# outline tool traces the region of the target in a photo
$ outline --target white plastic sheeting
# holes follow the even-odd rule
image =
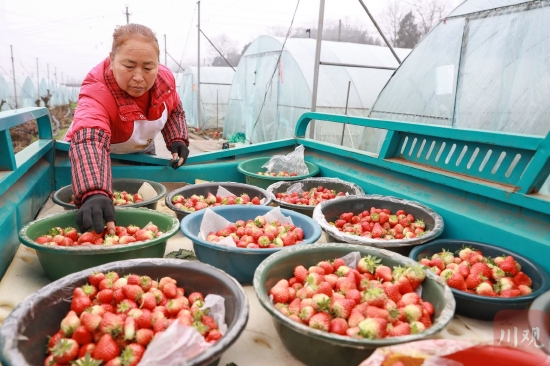
[[[462,4],[453,11],[448,19],[441,21],[415,48],[389,81],[374,104],[369,117],[381,119],[449,126],[460,128],[496,131],[545,136],[550,130],[550,82],[550,69],[548,61],[550,57],[550,1],[470,0]],[[360,149],[378,153],[386,131],[366,129],[361,140]]]
[[[5,74],[0,76],[0,99],[7,102],[2,106],[2,110],[7,110],[15,108],[15,93],[17,96],[17,106],[21,108],[26,107],[35,107],[38,96],[38,90],[40,90],[40,96],[46,96],[49,89],[52,96],[49,102],[50,106],[64,105],[69,104],[69,100],[76,102],[80,88],[71,86],[60,85],[56,85],[54,81],[50,79],[49,88],[47,78],[41,78],[40,83],[40,89],[37,88],[37,80],[27,76],[16,77],[16,94],[14,88],[12,76]],[[41,106],[44,106],[44,102],[41,99]]]
[[[231,85],[235,72],[231,67],[200,67],[200,77],[201,85],[200,89],[201,99],[201,113],[200,124],[197,120],[197,67],[187,67],[184,72],[176,77],[178,86],[178,92],[182,102],[188,125],[204,129],[222,127],[228,102]]]
[[[315,39],[288,39],[277,66],[284,39],[268,36],[261,36],[250,44],[239,63],[231,89],[224,125],[224,135],[229,136],[237,132],[245,132],[248,142],[255,143],[293,137],[296,122],[303,113],[311,110],[316,43]],[[351,81],[347,115],[366,116],[379,93],[394,71],[389,70],[320,65],[317,101],[317,112],[341,114],[345,113],[348,82]],[[398,64],[388,48],[379,46],[323,41],[321,49],[321,61],[326,62],[397,68]],[[315,122],[315,139],[340,144],[342,125],[328,122]],[[345,134],[344,145],[353,146],[357,144],[360,130],[352,126]],[[396,49],[400,58],[404,59],[411,50]]]

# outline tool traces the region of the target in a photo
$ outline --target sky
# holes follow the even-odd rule
[[[13,52],[15,73],[18,78],[26,76],[55,79],[59,82],[80,82],[91,69],[110,53],[113,31],[117,25],[126,24],[126,6],[128,9],[130,22],[148,25],[156,34],[160,44],[161,64],[165,58],[165,34],[168,65],[175,70],[177,63],[184,67],[197,64],[197,32],[198,6],[196,0],[57,0],[53,1],[33,0],[0,0],[0,75],[12,75],[11,48]],[[320,0],[295,0],[201,0],[200,5],[201,30],[213,41],[225,33],[239,51],[247,44],[261,35],[267,34],[275,28],[287,30],[297,7],[293,28],[299,27],[304,28],[317,27]],[[340,19],[344,23],[366,28],[372,33],[377,32],[358,0],[325,0],[324,26],[335,25]],[[406,1],[402,0],[363,0],[378,22],[383,22],[384,12],[389,1]],[[218,54],[202,36],[200,42],[202,63],[210,61]],[[448,2],[451,11],[461,0],[441,0]]]

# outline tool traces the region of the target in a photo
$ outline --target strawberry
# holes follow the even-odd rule
[[[476,273],[472,273],[466,278],[465,282],[467,289],[476,289],[480,283],[486,279],[481,273],[475,274]],[[479,264],[481,263],[477,263],[475,264]]]
[[[152,341],[154,334],[153,330],[149,329],[138,329],[136,333],[136,339],[137,343],[145,347]]]
[[[76,313],[73,311],[69,311],[65,317],[61,322],[60,328],[64,335],[64,336],[68,337],[72,336],[73,332],[81,325],[80,320]]]
[[[190,303],[194,303],[197,301],[204,301],[204,296],[199,292],[193,292],[189,294],[188,299]],[[287,282],[283,282],[280,284],[287,284]]]
[[[357,288],[355,281],[350,279],[351,278],[343,277],[339,277],[336,283],[336,290],[337,290],[345,296],[349,290],[356,290]]]
[[[352,309],[355,307],[356,303],[354,300],[348,299],[339,299],[335,301],[334,301],[332,305],[331,304],[331,309],[334,315],[338,318],[348,319],[351,314]]]
[[[49,244],[52,240],[53,237],[50,235],[43,235],[34,240],[36,241],[35,242],[42,245],[47,244]]]
[[[65,337],[62,331],[61,330],[49,338],[48,345],[48,350],[50,350],[54,347],[58,340],[59,340]]]
[[[312,306],[308,305],[303,307],[302,308],[299,315],[298,315],[301,320],[306,324],[309,324],[309,322],[312,316],[316,313]]]
[[[206,337],[205,340],[210,343],[213,343],[220,339],[222,337],[222,333],[219,330],[215,329],[210,331]],[[299,321],[299,318],[298,319]]]
[[[394,282],[398,285],[399,291],[401,294],[405,294],[411,292],[415,291],[414,290],[408,278],[404,276],[401,276]]]
[[[339,267],[346,265],[343,259],[339,258],[336,258],[332,263],[335,272],[336,271],[340,268]]]
[[[107,288],[98,292],[97,297],[98,300],[102,303],[110,303],[113,301],[114,295],[114,291],[111,289]]]
[[[312,305],[315,311],[319,312],[320,311],[328,311],[329,309],[331,300],[327,295],[323,294],[314,294],[312,298]]]
[[[387,301],[387,297],[383,289],[377,287],[373,287],[365,291],[362,292],[362,302],[364,302],[370,305],[374,306],[383,307]]]
[[[433,315],[435,310],[434,311],[434,307],[430,302],[424,301],[423,300],[422,304],[421,304],[424,310],[425,311],[431,316]]]
[[[306,280],[307,276],[308,276],[309,272],[304,266],[300,265],[298,266],[296,266],[293,273],[294,273],[294,276],[298,282],[303,284]]]
[[[173,316],[177,315],[185,306],[187,306],[184,299],[180,297],[180,298],[171,299],[166,305],[165,307],[168,314],[168,315]]]
[[[376,279],[379,279],[386,282],[391,282],[393,278],[392,275],[392,271],[390,267],[384,265],[381,265],[377,266],[374,274]]]
[[[177,295],[177,288],[176,284],[172,283],[168,283],[166,284],[165,284],[162,290],[162,291],[166,298],[171,299],[176,297]]]
[[[402,323],[392,327],[388,330],[388,336],[392,337],[399,336],[409,335],[411,333],[411,329],[410,324],[406,322],[402,322]]]
[[[91,306],[92,302],[89,297],[88,298],[85,294],[84,296],[76,297],[73,296],[73,298],[71,302],[71,310],[75,312],[78,316],[80,314],[89,307]]]
[[[515,261],[512,256],[506,256],[504,260],[500,263],[499,262],[498,267],[508,274],[512,276],[516,275],[518,271],[516,265],[515,266]]]
[[[312,316],[309,321],[309,327],[327,332],[329,331],[330,327],[330,318],[328,314],[324,312],[319,312]]]
[[[123,332],[124,340],[128,340],[130,341],[134,339],[136,330],[135,318],[132,317],[128,315],[124,321],[124,327]]]
[[[532,282],[531,278],[521,271],[520,271],[513,277],[513,281],[516,285],[517,286],[524,285],[529,287],[532,286]]]
[[[362,296],[360,291],[356,289],[351,289],[346,292],[345,297],[346,299],[350,299],[354,301],[358,305],[361,301]]]
[[[464,291],[467,289],[464,279],[460,273],[456,273],[456,272],[451,275],[451,277],[447,280],[447,284],[449,287]]]
[[[486,263],[480,262],[473,264],[470,269],[470,274],[474,274],[472,275],[476,276],[479,274],[486,278],[491,278],[492,276],[492,270]]]
[[[82,326],[77,327],[73,333],[72,338],[74,340],[81,346],[86,344],[92,342],[93,337],[91,332],[87,330],[86,326],[80,325]]]
[[[120,348],[116,342],[110,334],[104,334],[100,339],[95,348],[93,354],[93,358],[99,360],[106,362],[116,357],[120,354]]]
[[[388,299],[390,299],[397,303],[400,299],[401,299],[402,295],[399,290],[399,286],[396,284],[388,283],[383,289]]]
[[[124,350],[121,355],[123,366],[137,366],[143,355],[145,351],[145,347],[137,343],[130,343]]]
[[[81,287],[81,288],[86,296],[87,296],[92,300],[95,298],[98,291],[96,287],[92,285],[87,284]]]
[[[49,235],[53,236],[54,237],[58,235],[64,236],[64,229],[60,227],[55,227],[49,230]]]
[[[519,285],[518,286],[518,290],[520,291],[521,295],[528,295],[532,293],[532,291],[531,287],[526,285],[521,284]]]
[[[422,316],[423,308],[419,305],[411,304],[404,306],[404,314],[406,318],[409,323],[420,320]]]
[[[475,288],[475,292],[479,295],[493,297],[498,296],[498,294],[494,291],[492,285],[486,282],[482,282]]]
[[[326,281],[322,282],[317,286],[316,294],[324,294],[330,297],[334,296],[333,295],[333,291],[332,287],[330,283]]]
[[[74,241],[77,241],[79,237],[78,238],[78,233],[76,229],[72,227],[68,227],[64,229],[64,236]]]
[[[358,324],[359,329],[359,333],[362,337],[370,339],[377,339],[384,338],[386,335],[387,322],[385,319],[375,318],[367,318]]]
[[[156,307],[157,303],[157,302],[156,298],[154,294],[150,292],[148,292],[143,294],[140,300],[140,307],[144,309],[152,310]]]
[[[103,317],[99,327],[102,332],[111,334],[115,336],[122,332],[123,322],[121,317],[112,313],[104,313]]]
[[[396,304],[399,307],[403,307],[410,304],[416,305],[420,304],[421,300],[420,296],[416,293],[414,292],[408,292],[410,293],[403,294],[401,298]]]
[[[507,289],[505,290],[501,290],[500,293],[500,297],[507,298],[517,297],[521,295],[521,291],[518,289]]]
[[[346,320],[342,318],[335,318],[330,321],[329,330],[329,332],[336,334],[342,335],[346,335],[346,333],[349,328],[349,326]]]
[[[201,322],[209,328],[209,330],[213,330],[218,329],[218,326],[212,317],[208,315],[203,315],[200,320]]]
[[[135,279],[136,284],[128,284],[122,287],[122,290],[126,299],[133,300],[131,301],[139,302],[143,294],[143,289],[136,283],[140,283],[140,279],[138,275],[137,277],[136,275],[137,279]]]
[[[423,269],[419,266],[411,266],[413,267],[409,267],[405,270],[403,275],[409,280],[413,289],[416,289],[421,282],[425,279],[426,274]]]
[[[434,266],[440,269],[440,270],[444,270],[445,268],[445,263],[442,258],[438,257],[434,257],[436,258],[432,258],[429,264],[430,267],[434,267]]]
[[[83,362],[81,363],[76,363],[73,365],[78,366],[99,366],[101,362],[97,361],[95,365],[93,362],[94,361],[91,357],[96,346],[95,343],[89,343],[80,347],[78,358],[84,358]],[[85,360],[87,359],[88,361]]]
[[[80,321],[81,323],[85,328],[88,332],[93,333],[99,326],[101,322],[102,318],[100,315],[91,313],[92,312],[83,312],[80,317]]]
[[[79,344],[73,339],[69,339],[63,338],[58,340],[54,347],[51,350],[53,357],[53,361],[59,364],[63,364],[73,360],[78,356],[79,348]]]
[[[273,287],[270,291],[270,293],[273,297],[273,301],[276,303],[285,303],[289,301],[290,294],[289,293],[289,288],[282,285],[281,285]]]

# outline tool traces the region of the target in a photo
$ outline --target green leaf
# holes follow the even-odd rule
[[[182,249],[177,250],[179,251],[174,251],[169,253],[165,255],[165,258],[186,259],[184,260],[197,260],[197,258],[194,253],[193,251]]]

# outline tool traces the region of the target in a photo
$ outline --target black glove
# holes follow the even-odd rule
[[[106,222],[115,221],[115,212],[112,200],[102,194],[95,194],[86,198],[86,199],[80,208],[77,213],[76,221],[80,231],[82,233],[87,231],[93,227],[96,233],[102,233]]]
[[[189,154],[189,150],[188,148],[183,142],[179,141],[174,141],[170,146],[170,150],[172,153],[176,153],[178,154],[178,158],[172,160],[172,165],[173,169],[178,169],[180,165],[178,165],[180,158],[183,158],[183,161],[181,165],[185,164],[186,161]]]

